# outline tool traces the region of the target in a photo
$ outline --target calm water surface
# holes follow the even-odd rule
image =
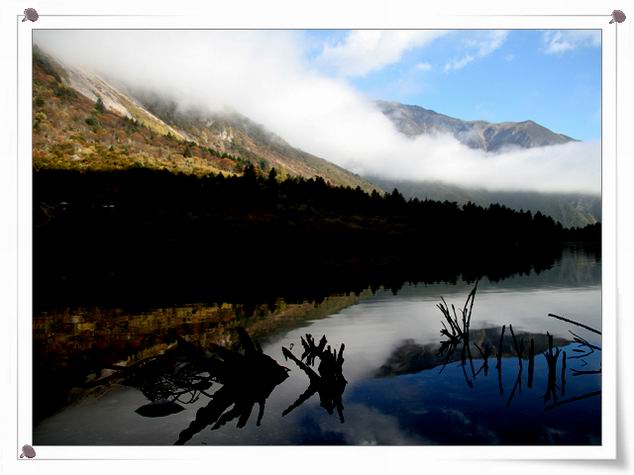
[[[35,445],[170,445],[176,443],[218,445],[291,444],[600,444],[601,335],[546,316],[550,313],[566,316],[596,329],[601,329],[601,266],[596,257],[578,250],[567,250],[554,267],[539,274],[517,275],[498,282],[480,281],[473,308],[470,333],[472,358],[463,364],[460,344],[452,354],[438,356],[442,315],[437,306],[441,298],[461,309],[474,283],[405,286],[396,295],[388,289],[355,297],[332,297],[320,305],[281,305],[237,322],[235,307],[188,306],[133,314],[125,311],[69,310],[37,314],[34,324],[35,358],[56,371],[35,373],[36,392],[61,383],[42,379],[41,373],[65,375],[63,381],[86,381],[73,386],[54,413],[45,415],[34,427]],[[121,376],[130,372],[102,368],[132,367],[138,361],[173,351],[176,333],[203,350],[214,342],[229,347],[239,323],[262,345],[261,351],[291,371],[261,392],[251,387],[259,376],[240,379],[225,396],[216,382],[193,402],[182,396],[178,413],[146,418],[135,411],[148,403],[149,390]],[[299,359],[303,351],[300,338],[310,333],[317,342],[323,335],[337,352],[344,343],[342,374],[347,382],[343,387],[317,380],[320,391],[298,400],[311,384],[308,374],[281,352],[284,346]],[[547,363],[547,332],[555,337],[553,355],[562,350],[553,366]],[[169,373],[183,366],[182,354],[160,368]],[[509,323],[523,348],[521,365],[513,346]],[[499,371],[496,351],[502,326],[506,325]],[[475,344],[490,349],[487,368]],[[260,426],[258,420],[257,399],[266,399]],[[534,364],[528,361],[530,339],[535,345]],[[570,330],[596,348],[579,345]],[[318,375],[319,357],[310,369]],[[335,405],[340,395],[342,409],[340,415]]]

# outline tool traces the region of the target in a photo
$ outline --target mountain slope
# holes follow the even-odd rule
[[[101,169],[105,170],[143,167],[195,174],[219,173],[240,174],[249,163],[264,174],[274,167],[281,176],[321,177],[333,185],[360,187],[367,192],[378,188],[360,177],[321,158],[311,155],[293,147],[261,126],[234,112],[219,114],[177,113],[175,105],[162,100],[153,99],[154,113],[141,101],[127,91],[94,73],[66,66],[34,47],[33,56],[33,164],[35,168],[58,168],[92,170]]]
[[[323,177],[334,184],[354,187],[359,186],[367,192],[378,188],[360,177],[328,161],[305,152],[290,145],[280,137],[269,131],[265,127],[234,111],[229,110],[213,113],[194,109],[183,111],[174,102],[150,93],[135,91],[134,94],[147,110],[160,117],[179,130],[191,137],[198,143],[250,161],[266,171],[273,166],[283,176]]]
[[[120,107],[109,110],[83,95],[71,86],[67,72],[49,58],[34,51],[33,78],[33,139],[32,156],[34,169],[114,170],[141,167],[193,174],[223,173],[230,174],[234,172],[235,162],[212,149],[191,146],[180,137],[170,132],[162,121],[142,113],[140,108],[133,107],[129,114],[123,114]],[[167,134],[158,133],[156,128],[166,127]],[[110,94],[107,100],[115,96]]]
[[[427,181],[422,182],[389,180],[373,177],[367,177],[385,190],[397,189],[407,198],[430,199],[434,200],[456,202],[461,205],[470,202],[485,207],[491,204],[496,203],[518,210],[530,211],[534,214],[538,211],[553,218],[566,227],[580,227],[601,221],[601,198],[595,195],[578,193],[545,193],[525,191],[492,191],[484,189],[468,188],[439,182]]]
[[[401,104],[397,102],[376,101],[376,104],[386,117],[390,119],[398,131],[411,138],[421,135],[449,134],[468,147],[489,152],[496,152],[508,147],[529,148],[567,143],[575,140],[565,135],[556,133],[532,121],[496,123],[491,123],[484,121],[466,121],[441,114],[418,106]],[[529,210],[534,213],[538,211],[552,217],[567,227],[584,226],[601,220],[601,197],[592,194],[570,193],[508,192],[463,187],[434,181],[387,180],[368,176],[367,178],[387,190],[398,188],[406,198],[412,198],[454,201],[460,204],[471,202],[485,207],[495,202],[517,210]]]
[[[567,226],[580,226],[601,220],[600,198],[588,195],[492,192],[430,182],[397,182],[371,177],[362,178],[334,164],[295,148],[262,126],[235,112],[204,113],[194,110],[182,111],[172,102],[152,94],[127,91],[104,78],[89,72],[63,66],[36,48],[34,52],[33,77],[33,164],[35,169],[54,168],[89,170],[108,170],[140,167],[166,170],[172,172],[202,175],[210,173],[240,174],[249,163],[264,173],[275,167],[280,176],[322,177],[331,184],[358,187],[366,191],[399,188],[405,196],[454,201],[464,204],[468,201],[483,205],[498,202],[512,208],[538,211],[551,216]],[[392,118],[400,117],[400,129],[409,135],[450,129],[464,138],[468,137],[469,124],[487,124],[483,122],[468,123],[420,108],[383,102],[386,108],[390,105]],[[510,137],[520,142],[522,127],[508,128]],[[490,137],[486,147],[495,147],[503,136],[501,132]],[[543,136],[549,140],[572,140],[548,131]],[[539,143],[534,134],[526,146]],[[531,130],[542,130],[536,125]],[[500,132],[503,124],[497,124]]]
[[[484,121],[466,121],[448,116],[414,105],[407,105],[396,102],[376,101],[376,104],[385,116],[389,118],[400,132],[410,137],[414,137],[425,134],[433,134],[444,133],[452,135],[462,143],[470,147],[487,151],[496,151],[506,147],[520,147],[527,148],[567,143],[575,140],[565,135],[556,133],[532,121],[495,123],[491,123]]]

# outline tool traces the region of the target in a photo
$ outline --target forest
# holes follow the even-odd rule
[[[517,211],[496,204],[485,207],[417,199],[405,200],[397,189],[385,194],[332,185],[322,179],[288,178],[280,180],[274,168],[267,174],[249,165],[240,177],[217,174],[198,176],[144,168],[113,171],[34,170],[34,287],[36,307],[54,306],[62,302],[134,305],[159,298],[168,303],[197,300],[224,302],[251,298],[260,302],[282,296],[290,300],[318,300],[333,293],[354,292],[383,286],[397,291],[405,282],[454,282],[460,275],[467,281],[485,276],[494,281],[519,272],[537,272],[551,267],[565,245],[583,243],[599,253],[601,232],[600,224],[568,229],[543,214]]]

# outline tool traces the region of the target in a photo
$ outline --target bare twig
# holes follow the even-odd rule
[[[535,351],[534,340],[532,337],[530,340],[529,351],[528,360],[529,358],[528,365],[528,379],[527,386],[530,390],[533,386],[534,372],[534,361]]]
[[[500,335],[499,345],[496,351],[497,363],[496,367],[498,376],[498,383],[500,395],[503,395],[504,391],[502,381],[502,363],[503,343],[503,339],[506,326],[504,324]]]
[[[595,370],[586,370],[588,371],[577,370],[573,368],[571,368],[572,373],[573,377],[575,376],[593,374],[599,374],[603,371],[601,369]]]
[[[567,358],[566,351],[563,351],[562,358],[561,380],[561,396],[563,397],[565,394],[566,378]]]
[[[483,350],[476,342],[474,345],[480,354],[483,361],[483,363],[480,368],[476,373],[476,376],[484,370],[485,377],[488,375],[488,358],[490,354],[490,346],[487,342],[483,344],[484,348]]]
[[[497,365],[497,369],[501,367],[501,363],[503,351],[503,339],[506,327],[504,324],[500,335],[499,344],[496,350]]]
[[[551,410],[562,405],[589,398],[592,397],[599,396],[601,395],[601,391],[596,391],[594,392],[588,393],[584,395],[560,401],[561,402],[556,402],[545,408],[546,411]]]
[[[548,367],[547,389],[543,397],[545,402],[553,398],[556,404],[557,395],[555,391],[556,387],[556,371],[557,361],[560,354],[560,350],[558,347],[554,353],[553,350],[553,336],[547,332],[548,342],[548,350],[543,353],[546,359]]]
[[[550,313],[549,312],[548,316],[551,317],[570,323],[583,328],[587,330],[595,333],[601,335],[600,331],[586,325],[567,318],[563,317]]]
[[[513,330],[512,325],[508,325],[511,333],[516,354],[517,355],[520,368],[524,365],[522,365],[523,350],[524,346],[523,339],[520,340],[519,345]]]
[[[574,339],[574,341],[582,345],[594,350],[601,351],[601,348],[590,343],[585,339],[576,334],[570,330],[568,331],[573,335]]]
[[[519,393],[521,394],[521,381],[523,369],[521,365],[520,365],[518,369],[518,375],[508,400],[507,401],[507,406],[510,406],[511,403],[517,390],[519,389]]]

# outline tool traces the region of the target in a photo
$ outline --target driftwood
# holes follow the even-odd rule
[[[463,308],[457,312],[453,305],[449,306],[441,296],[441,303],[437,305],[443,316],[441,335],[447,339],[441,341],[438,354],[445,356],[440,374],[451,360],[458,344],[462,343],[462,350],[459,356],[464,377],[469,388],[473,388],[473,380],[482,372],[488,375],[488,358],[490,354],[489,342],[480,340],[473,343],[483,362],[478,371],[474,370],[473,360],[470,349],[471,337],[470,326],[475,294],[477,288],[477,284],[469,294]],[[568,360],[580,359],[581,365],[587,365],[583,358],[602,349],[570,330],[574,342],[578,344],[578,348],[572,348],[573,357],[555,345],[553,336],[547,332],[547,349],[542,353],[546,361],[548,370],[546,390],[542,397],[546,403],[553,399],[553,404],[549,408],[558,407],[557,398],[557,389],[559,389],[562,397],[566,395]],[[512,350],[518,360],[518,374],[506,404],[510,405],[516,393],[521,391],[525,343],[524,338],[516,334],[512,325],[508,325],[512,340]],[[543,335],[527,335],[529,339],[527,388],[532,390],[534,382],[536,346],[542,346],[541,352],[544,346]],[[507,325],[503,325],[499,334],[499,341],[496,350],[498,384],[500,395],[505,394],[502,378],[502,362],[504,351],[504,336]],[[549,317],[555,318],[580,327],[600,335],[600,331],[571,319],[548,313]],[[577,376],[600,373],[602,369],[590,370],[581,370],[570,367],[573,376]],[[557,364],[561,360],[561,371],[560,375],[561,387],[557,386]],[[471,367],[471,379],[466,370],[467,359]],[[559,339],[559,343],[567,343],[571,341]],[[572,402],[580,398],[572,398],[564,402]],[[409,346],[416,346],[412,341]],[[536,342],[538,336],[540,341]]]
[[[309,386],[281,415],[285,416],[301,405],[317,393],[320,400],[320,405],[331,415],[336,409],[340,422],[344,422],[342,398],[347,382],[343,374],[343,365],[344,361],[343,354],[346,345],[341,345],[338,352],[333,348],[326,346],[327,341],[324,335],[318,346],[314,345],[314,340],[311,335],[307,334],[305,339],[301,339],[305,350],[300,360],[287,348],[281,348],[285,359],[290,359],[309,377]],[[320,362],[316,371],[309,367],[315,363],[315,358],[319,358]],[[306,359],[306,364],[301,360]]]
[[[245,330],[237,328],[241,351],[232,351],[216,345],[212,346],[212,351],[208,354],[194,346],[188,348],[193,354],[223,386],[213,394],[208,405],[198,410],[195,419],[186,429],[181,432],[175,445],[185,444],[197,433],[209,426],[214,430],[237,418],[237,427],[244,427],[248,421],[255,405],[259,406],[256,424],[260,425],[264,412],[266,401],[275,388],[288,377],[288,369],[280,365],[271,357],[263,353],[260,346],[253,342]]]
[[[436,305],[439,309],[449,326],[448,328],[442,320],[443,329],[441,329],[441,335],[447,337],[449,341],[456,344],[464,339],[468,340],[468,336],[475,297],[478,285],[477,281],[475,285],[468,295],[464,305],[460,311],[461,317],[459,318],[454,305],[451,305],[451,311],[445,299],[441,296],[441,303]]]
[[[445,362],[441,368],[440,373],[443,371],[457,347],[462,342],[461,365],[466,365],[468,359],[471,371],[471,374],[474,379],[482,369],[476,372],[473,362],[470,345],[470,327],[471,319],[478,283],[477,281],[473,288],[469,293],[462,309],[459,310],[460,314],[459,319],[455,306],[451,304],[451,312],[449,306],[443,297],[441,297],[441,303],[437,305],[448,325],[441,321],[443,327],[440,331],[441,335],[447,339],[442,341],[439,350],[439,354],[446,354]],[[471,381],[465,371],[465,377],[467,382],[471,387]]]
[[[323,352],[326,346],[327,342],[325,335],[322,336],[318,345],[315,345],[312,335],[306,333],[305,338],[301,336],[301,343],[304,349],[304,353],[302,355],[300,359],[302,360],[306,359],[306,361],[309,366],[313,366],[316,358],[320,356]]]

